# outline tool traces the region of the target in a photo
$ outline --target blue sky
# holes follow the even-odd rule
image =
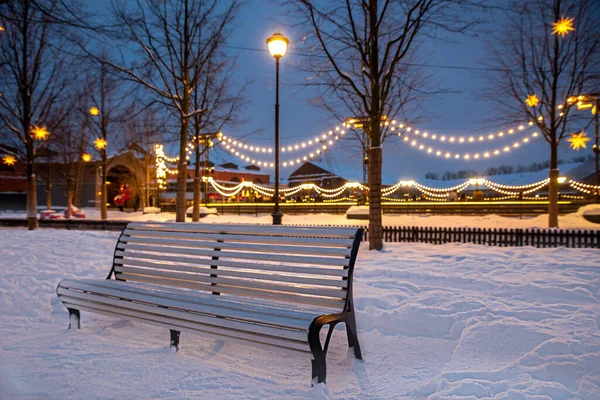
[[[298,60],[293,53],[298,32],[286,28],[286,15],[278,15],[281,10],[270,0],[249,0],[240,15],[231,36],[230,45],[240,47],[266,49],[265,39],[278,30],[291,39],[290,53],[282,59],[280,95],[281,142],[284,146],[313,138],[339,123],[322,110],[313,108],[307,102],[315,94],[297,85],[304,77],[290,66]],[[495,104],[480,99],[487,82],[480,72],[456,69],[428,68],[426,72],[434,74],[434,79],[441,87],[457,93],[430,96],[427,101],[428,120],[416,128],[441,135],[478,135],[507,130],[507,126],[490,127],[489,119],[496,111]],[[232,137],[241,138],[249,144],[273,147],[274,127],[274,98],[275,64],[273,58],[266,52],[237,50],[230,50],[239,55],[236,77],[240,82],[247,78],[256,79],[249,91],[249,100],[245,112],[246,124],[225,128],[224,133]],[[538,140],[508,155],[488,160],[453,160],[439,159],[409,146],[399,140],[385,142],[384,150],[384,174],[391,177],[421,179],[426,172],[436,172],[440,174],[448,170],[470,169],[483,170],[488,167],[503,164],[528,164],[534,161],[543,161],[549,158],[549,148],[544,140]],[[422,44],[425,50],[427,64],[484,67],[487,55],[484,37],[448,36],[446,41],[428,41]],[[335,145],[323,159],[325,164],[341,166],[345,170],[362,167],[358,146],[350,145]],[[510,144],[513,140],[503,139],[491,143],[468,145],[436,143],[438,148],[444,151],[458,150],[476,152]],[[232,161],[242,165],[242,161],[225,152],[213,151],[214,161],[219,162]],[[581,155],[563,145],[559,157],[566,159]],[[102,2],[88,0],[90,7],[101,7]],[[286,177],[293,169],[282,167],[282,176]]]

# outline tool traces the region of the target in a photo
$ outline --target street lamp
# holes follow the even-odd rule
[[[274,195],[275,199],[275,204],[272,216],[273,225],[282,225],[282,214],[279,205],[279,154],[280,150],[279,135],[279,60],[286,54],[289,40],[278,32],[269,37],[266,41],[270,54],[276,59],[276,87],[275,110],[275,191]]]

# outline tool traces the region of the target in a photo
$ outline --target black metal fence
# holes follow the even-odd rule
[[[523,246],[546,247],[593,248],[600,248],[600,230],[533,229],[472,228],[405,227],[383,226],[384,241],[389,243],[412,242],[435,244],[440,244],[458,242],[503,247],[519,247]],[[74,220],[39,220],[39,228],[49,228],[75,230],[105,230],[122,231],[129,221]],[[27,221],[23,219],[0,219],[0,227],[27,227]],[[366,229],[362,240],[368,241],[368,233],[367,226],[362,227]]]
[[[600,230],[575,230],[553,229],[517,229],[487,228],[454,228],[420,227],[392,227],[388,226],[383,228],[384,241],[389,243],[400,242],[416,242],[434,244],[440,244],[456,242],[505,247],[517,247],[526,246],[543,247],[600,248]],[[368,234],[366,230],[363,240],[368,240]]]

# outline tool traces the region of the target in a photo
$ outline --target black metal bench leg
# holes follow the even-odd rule
[[[179,349],[179,343],[180,335],[180,331],[170,329],[170,347],[173,348],[174,346],[176,353]]]
[[[312,382],[316,377],[318,383],[326,383],[326,366],[325,353],[321,345],[320,338],[319,334],[321,326],[310,326],[308,336],[309,345],[313,354],[313,360],[311,360],[312,368]]]
[[[348,343],[349,347],[354,348],[355,357],[358,359],[362,359],[362,355],[358,339],[356,324],[354,313],[351,313],[348,317],[346,321],[346,327]]]
[[[80,311],[75,309],[68,308],[69,314],[69,329],[80,329]]]

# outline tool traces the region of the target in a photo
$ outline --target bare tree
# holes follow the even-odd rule
[[[105,63],[98,63],[91,61],[97,68],[90,68],[91,72],[87,80],[87,91],[82,96],[82,101],[79,106],[82,118],[87,118],[89,128],[91,135],[89,144],[94,147],[100,159],[101,179],[100,199],[101,219],[107,219],[107,206],[108,202],[107,191],[108,156],[109,152],[115,155],[123,151],[127,145],[125,136],[120,132],[123,128],[123,124],[133,116],[133,106],[136,96],[130,93],[126,84],[113,75]],[[107,52],[103,50],[102,59],[108,59]]]
[[[577,126],[577,120],[582,116],[576,112],[577,97],[587,91],[596,89],[600,75],[600,15],[595,0],[533,0],[528,2],[512,1],[506,16],[508,24],[494,42],[494,61],[501,66],[500,72],[492,77],[493,97],[500,105],[506,116],[514,120],[526,118],[537,126],[550,146],[549,195],[549,227],[558,227],[558,148],[561,140]],[[574,31],[566,31],[564,35],[554,31],[554,26],[564,19],[573,19]]]
[[[67,218],[71,218],[77,182],[81,177],[78,173],[82,155],[83,145],[85,142],[85,126],[81,126],[81,121],[76,118],[77,110],[74,104],[68,104],[67,119],[60,125],[55,128],[54,135],[55,148],[58,154],[58,158],[61,162],[61,167],[62,177],[64,181],[64,190],[67,201],[67,206],[65,216]]]
[[[198,221],[200,217],[199,209],[201,188],[201,177],[207,176],[207,165],[205,161],[200,175],[201,156],[206,162],[208,150],[225,124],[232,125],[240,122],[240,111],[244,108],[245,90],[249,82],[235,92],[231,90],[233,74],[235,70],[235,59],[228,58],[225,54],[215,53],[206,64],[199,83],[194,89],[192,96],[192,105],[194,109],[206,110],[206,112],[196,114],[192,120],[192,126],[195,162],[193,209],[192,221]],[[208,191],[208,183],[206,182],[204,187],[205,199]]]
[[[26,165],[27,181],[27,217],[29,229],[35,229],[37,225],[36,173],[35,166],[36,151],[40,145],[35,139],[44,136],[39,130],[37,135],[33,130],[35,126],[41,127],[46,126],[50,132],[49,119],[51,114],[56,122],[60,122],[62,117],[56,115],[55,110],[62,102],[68,85],[69,74],[66,69],[70,66],[69,58],[63,51],[66,47],[66,26],[58,24],[45,13],[39,10],[42,3],[48,12],[61,12],[55,2],[39,0],[9,1],[0,7],[0,24],[5,30],[0,32],[0,120],[7,128],[9,133],[8,142],[18,149],[18,158]]]
[[[414,54],[418,37],[433,33],[436,28],[462,32],[472,26],[473,22],[465,22],[465,11],[476,2],[465,0],[412,0],[399,2],[390,0],[349,0],[337,2],[316,2],[305,0],[291,0],[302,26],[309,27],[305,36],[305,42],[300,45],[314,56],[308,58],[308,69],[315,73],[314,79],[322,89],[321,96],[333,109],[361,118],[368,140],[369,190],[369,249],[381,249],[383,245],[383,235],[381,209],[382,145],[389,131],[385,124],[386,117],[402,116],[402,111],[411,103],[414,88],[406,68],[406,63]]]
[[[134,162],[129,166],[134,170],[135,184],[140,194],[140,205],[142,209],[150,205],[152,174],[155,160],[153,153],[154,145],[161,142],[164,137],[164,134],[167,116],[161,115],[159,110],[155,107],[151,107],[143,109],[139,112],[129,121],[125,125],[127,149],[135,155],[139,162]]]
[[[126,2],[112,1],[115,19],[120,28],[116,37],[122,41],[128,51],[133,51],[138,57],[137,61],[128,62],[124,59],[119,63],[103,60],[104,64],[109,65],[121,73],[123,77],[144,87],[160,103],[174,110],[179,119],[179,157],[177,183],[176,222],[185,222],[187,168],[186,153],[190,119],[206,110],[193,108],[191,96],[195,87],[199,84],[204,66],[224,41],[224,33],[234,19],[241,2],[234,0],[225,3],[217,0],[138,0],[130,8]]]

